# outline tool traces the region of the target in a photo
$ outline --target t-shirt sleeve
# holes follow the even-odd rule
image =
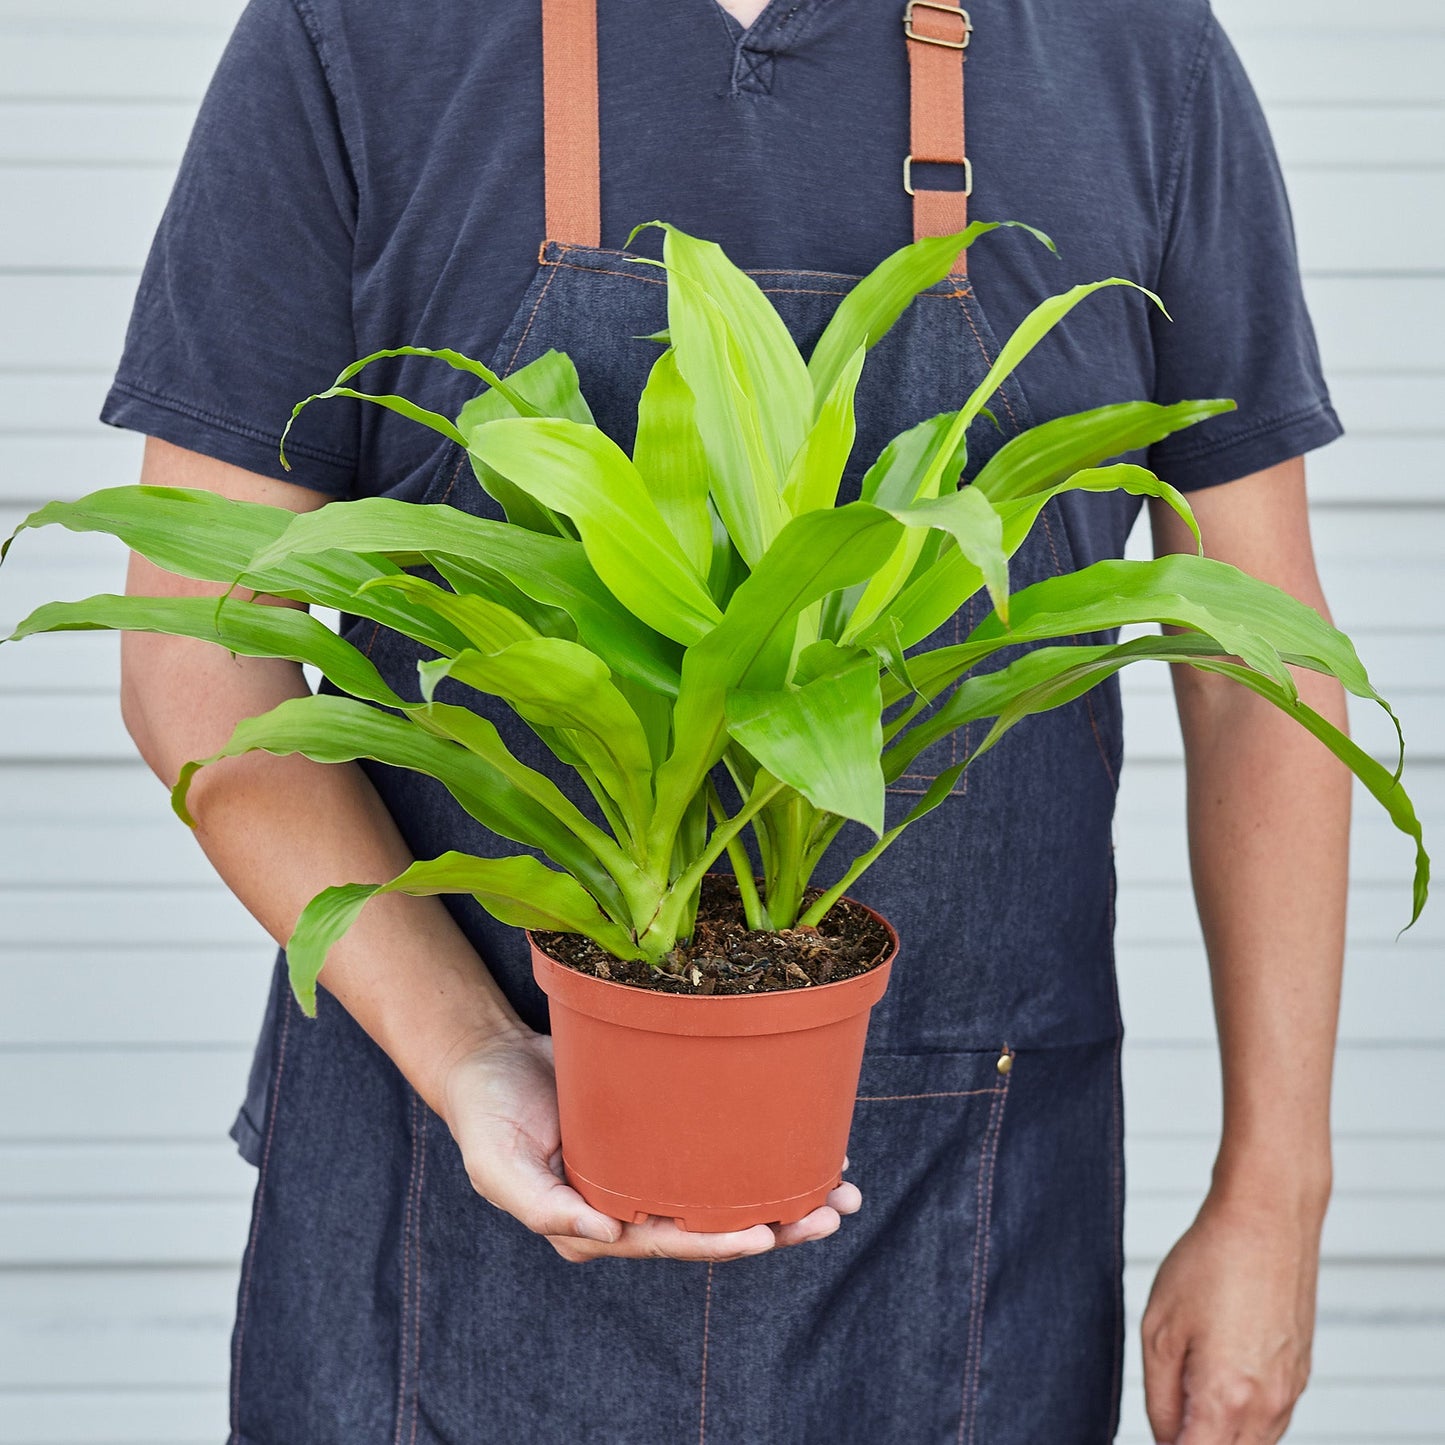
[[[1158,290],[1174,321],[1152,317],[1156,365],[1155,399],[1166,404],[1188,398],[1228,397],[1239,409],[1170,438],[1150,449],[1150,465],[1183,491],[1231,481],[1321,446],[1342,434],[1323,378],[1315,336],[1303,294],[1288,198],[1265,118],[1235,50],[1210,15],[1179,112],[1164,212],[1168,228]]]
[[[355,356],[351,304],[356,189],[315,25],[299,0],[251,0],[230,40],[206,95],[141,279],[121,361],[100,418],[260,473],[342,497],[351,492],[356,472],[357,403],[332,401],[306,409],[287,442],[290,474],[279,465],[278,441],[295,402],[325,387]]]

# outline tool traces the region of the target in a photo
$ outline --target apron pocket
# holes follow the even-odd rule
[[[763,1439],[810,1445],[893,1440],[942,1445],[972,1442],[984,1335],[994,1180],[1010,1080],[997,1072],[998,1051],[865,1056],[850,1141],[848,1174],[863,1191],[863,1206],[831,1239],[716,1268],[711,1284],[703,1445],[752,1445]]]

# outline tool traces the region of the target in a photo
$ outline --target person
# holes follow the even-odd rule
[[[762,285],[806,350],[853,280],[920,232],[949,235],[972,190],[973,215],[1039,226],[1058,243],[1057,258],[1020,229],[994,232],[914,302],[865,367],[849,488],[892,434],[961,402],[1011,328],[1046,294],[1116,273],[1159,291],[1173,320],[1118,289],[1081,306],[1030,358],[971,436],[970,469],[1029,422],[1125,399],[1233,396],[1240,409],[1152,447],[1146,461],[1192,498],[1209,551],[1325,610],[1308,534],[1303,455],[1337,436],[1299,281],[1287,201],[1264,121],[1238,60],[1204,0],[973,0],[970,18],[946,3],[808,0],[558,0],[250,0],[211,84],[145,272],[104,420],[148,435],[142,480],[305,511],[337,499],[381,495],[498,515],[451,443],[350,401],[307,408],[280,470],[275,443],[291,407],[358,355],[406,343],[453,347],[510,372],[552,347],[571,354],[598,422],[625,445],[666,310],[646,220],[660,217],[717,242]],[[1123,1338],[1121,1032],[1113,973],[1111,820],[1121,754],[1119,693],[1112,686],[1016,728],[858,888],[900,926],[904,955],[871,1027],[845,1184],[801,1222],[714,1235],[602,1216],[562,1181],[546,1018],[520,939],[466,899],[378,898],[327,963],[318,1020],[301,1018],[279,968],[236,1140],[260,1171],[233,1338],[232,1445],[524,1442],[1101,1442],[1118,1429]],[[1342,951],[1348,778],[1301,728],[1229,682],[1178,669],[1193,874],[1214,985],[1224,1076],[1223,1132],[1208,1197],[1159,1272],[1142,1326],[1147,1410],[1157,1439],[1187,1445],[1277,1441],[1308,1374],[1321,1223],[1330,1185],[1328,1098]],[[305,902],[328,884],[389,879],[417,856],[489,843],[433,782],[386,768],[256,754],[204,769],[190,795],[200,842],[225,880],[281,945]],[[167,784],[247,717],[308,690],[299,667],[148,634],[125,637],[123,713],[142,755]],[[1016,560],[1015,587],[1121,553],[1139,501],[1078,494],[1051,504]],[[381,367],[377,384],[454,415],[469,379],[412,358]],[[342,619],[395,687],[414,685],[417,653],[384,628]],[[135,558],[128,588],[151,595],[214,592]],[[901,809],[968,739],[939,743],[889,797]],[[1305,700],[1343,726],[1340,689],[1306,673]],[[1153,510],[1156,551],[1192,545],[1171,511]],[[987,612],[975,598],[950,625],[959,636]]]

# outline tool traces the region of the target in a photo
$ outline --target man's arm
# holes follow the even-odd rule
[[[449,1123],[478,1192],[550,1240],[570,1260],[601,1254],[717,1259],[826,1236],[860,1202],[854,1185],[841,1186],[828,1206],[786,1229],[688,1235],[671,1220],[622,1225],[590,1207],[562,1179],[549,1039],[527,1030],[440,899],[385,895],[372,901],[329,959],[320,981],[391,1058],[423,1099]],[[253,753],[200,770],[189,795],[198,841],[226,883],[278,943],[285,944],[306,901],[330,884],[387,881],[414,861],[395,823],[361,767]],[[148,765],[170,787],[185,762],[218,751],[239,721],[310,691],[298,663],[238,656],[199,640],[129,632],[122,644],[122,708],[126,725]],[[208,489],[235,498],[311,511],[326,500],[315,493],[149,438],[141,480],[148,484]],[[180,578],[133,554],[126,589],[140,595],[219,595],[222,586]]]
[[[1223,1069],[1223,1132],[1209,1193],[1194,1224],[1161,1266],[1143,1322],[1146,1400],[1156,1439],[1181,1445],[1270,1445],[1281,1437],[1309,1372],[1320,1236],[1331,1185],[1329,1102],[1343,956],[1351,786],[1347,769],[1297,723],[1228,679],[1177,666],[1172,673],[1185,744],[1191,867],[1210,966]],[[1193,495],[1207,553],[1292,593],[1328,617],[1310,542],[1302,459]],[[1302,699],[1342,729],[1346,721],[1344,691],[1333,679],[1296,669]],[[1156,553],[1192,551],[1192,539],[1172,511],[1151,502]]]

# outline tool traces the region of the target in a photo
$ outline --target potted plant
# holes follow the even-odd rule
[[[899,942],[886,922],[845,896],[870,863],[945,798],[966,766],[1029,716],[1071,701],[1133,661],[1155,659],[1229,676],[1295,717],[1348,765],[1417,845],[1413,916],[1424,904],[1429,869],[1419,826],[1399,778],[1299,700],[1290,666],[1325,672],[1385,708],[1347,638],[1292,597],[1202,554],[1101,562],[1010,594],[1009,561],[1049,499],[1069,490],[1122,490],[1163,500],[1199,534],[1185,497],[1142,466],[1107,462],[1233,407],[1230,401],[1129,402],[1047,422],[1008,441],[965,486],[965,433],[1003,381],[1054,324],[1113,278],[1048,299],[1022,323],[972,396],[894,439],[868,470],[859,500],[839,503],[839,483],[853,443],[852,398],[870,346],[988,225],[903,247],[850,290],[806,361],[764,294],[714,246],[666,225],[662,265],[668,281],[668,327],[642,397],[631,457],[591,421],[569,358],[552,351],[504,379],[457,352],[404,347],[358,361],[316,398],[356,397],[397,411],[461,445],[507,521],[378,497],[300,514],[198,492],[129,486],[43,507],[21,524],[108,532],[167,570],[374,619],[434,651],[405,697],[362,654],[305,612],[236,599],[101,597],[42,605],[13,634],[116,627],[197,636],[242,653],[311,663],[337,687],[241,722],[221,752],[185,766],[172,798],[183,820],[191,776],[209,762],[259,749],[332,761],[367,758],[431,775],[485,827],[529,850],[498,859],[452,852],[419,861],[388,883],[330,887],[307,905],[287,946],[293,991],[309,1013],[328,950],[377,892],[468,893],[501,921],[530,930],[535,976],[550,998],[567,1176],[593,1205],[625,1218],[658,1212],[706,1230],[801,1218],[838,1182],[870,1009],[883,992]],[[424,354],[475,376],[484,389],[454,418],[350,385],[372,360]],[[980,744],[932,783],[900,823],[885,826],[885,790],[922,750],[968,721],[993,719]],[[519,761],[485,717],[436,695],[447,679],[503,699],[569,771],[571,791]],[[872,836],[838,877],[812,884],[824,852],[850,820]],[[980,588],[993,610],[961,643],[939,647],[929,639]],[[1143,621],[1171,624],[1175,632],[1108,645],[1067,640]],[[1020,642],[1033,647],[1003,667],[982,665]],[[726,859],[733,880],[709,879]]]

